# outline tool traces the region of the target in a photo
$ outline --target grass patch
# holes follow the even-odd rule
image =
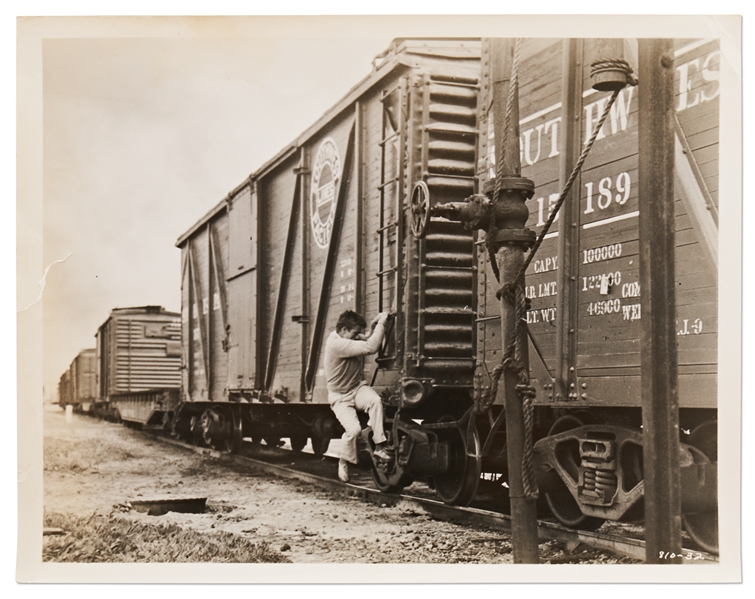
[[[77,562],[81,563],[104,562],[132,563],[137,562],[156,562],[276,563],[291,562],[288,558],[271,549],[264,543],[256,543],[246,538],[226,532],[208,534],[184,529],[174,524],[161,524],[149,525],[121,518],[95,515],[83,518],[55,513],[45,514],[44,527],[62,528],[68,534],[44,537],[43,550],[43,561],[54,562]]]
[[[43,457],[44,471],[57,471],[84,472],[98,467],[106,463],[115,462],[131,461],[150,456],[147,452],[135,452],[124,444],[115,443],[102,439],[92,438],[72,440],[64,439],[46,438],[44,442]]]

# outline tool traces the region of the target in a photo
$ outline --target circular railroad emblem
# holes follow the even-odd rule
[[[311,200],[310,205],[312,229],[316,244],[321,248],[327,248],[331,237],[336,206],[336,199],[338,184],[340,180],[340,158],[337,146],[333,139],[329,137],[321,142],[315,158],[313,170]]]

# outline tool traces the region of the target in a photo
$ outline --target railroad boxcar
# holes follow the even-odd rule
[[[155,425],[169,422],[180,396],[181,374],[181,341],[180,314],[167,311],[158,305],[128,308],[115,308],[98,330],[96,355],[98,403],[96,409],[98,415],[138,425]]]
[[[92,407],[96,402],[97,398],[96,377],[96,349],[87,349],[80,352],[72,362],[70,366],[71,401],[75,411],[89,412]]]
[[[418,479],[429,482],[447,504],[466,504],[473,498],[482,472],[506,478],[506,438],[496,424],[504,411],[499,397],[484,417],[475,416],[474,406],[486,392],[502,353],[497,292],[482,234],[433,213],[435,206],[460,203],[484,189],[494,167],[488,44],[480,40],[398,40],[377,60],[373,72],[301,136],[232,191],[176,242],[182,253],[183,402],[177,412],[176,431],[233,451],[244,437],[290,440],[295,450],[311,439],[318,454],[340,430],[328,406],[322,361],[324,341],[343,309],[354,309],[368,317],[386,309],[397,315],[376,361],[366,367],[367,379],[385,400],[389,440],[398,456],[388,471],[372,466],[376,483],[383,491],[395,491]],[[574,526],[596,526],[605,519],[637,518],[642,509],[642,450],[640,392],[637,160],[637,102],[643,84],[623,89],[577,182],[578,199],[566,205],[527,274],[530,368],[536,391],[536,452],[541,470],[553,472],[542,481],[546,501],[561,522]],[[676,41],[677,105],[676,208],[680,406],[685,458],[696,464],[716,462],[718,86],[718,50],[716,42]],[[524,175],[535,182],[528,227],[541,229],[571,167],[565,156],[578,155],[606,103],[606,94],[591,89],[589,70],[593,49],[585,40],[524,40],[520,70],[520,149]],[[688,527],[703,544],[715,545],[716,518],[708,496],[715,485],[699,486],[685,460],[684,485],[707,511],[685,515]],[[635,64],[636,44],[627,39],[623,58]]]
[[[311,437],[316,453],[326,450],[328,438],[338,436],[338,426],[327,403],[322,357],[325,338],[343,310],[354,309],[366,315],[392,309],[398,314],[386,348],[375,363],[367,365],[367,376],[392,406],[418,404],[438,390],[441,404],[470,401],[474,368],[474,272],[472,235],[455,225],[439,224],[429,238],[434,246],[421,256],[412,237],[407,234],[406,203],[415,179],[424,178],[432,192],[447,201],[460,200],[474,192],[477,145],[477,84],[479,76],[479,40],[398,40],[381,59],[378,67],[304,134],[235,189],[176,242],[182,251],[182,313],[184,348],[184,428],[204,418],[203,436],[221,440],[229,435],[291,437],[296,447]],[[433,472],[446,468],[434,462],[429,452],[426,461]],[[433,272],[420,282],[420,270],[426,266]],[[435,418],[446,411],[430,409]]]
[[[70,368],[60,376],[58,387],[58,404],[64,409],[69,405],[73,405],[72,390],[70,378]]]
[[[570,202],[565,203],[527,272],[525,292],[530,302],[527,318],[530,370],[537,393],[538,468],[549,475],[540,480],[548,505],[561,523],[582,527],[597,526],[606,519],[636,518],[641,513],[643,460],[640,379],[640,322],[645,317],[640,308],[638,197],[638,96],[643,92],[641,79],[637,87],[627,86],[620,93],[574,185]],[[716,40],[675,40],[675,147],[676,295],[679,390],[683,509],[686,528],[699,544],[712,551],[717,546],[717,515],[715,509],[717,447],[717,299],[719,68],[721,54]],[[599,59],[622,58],[636,65],[637,40],[625,40],[622,57],[596,56],[598,44],[590,40],[527,40],[521,45],[520,82],[520,152],[523,176],[535,181],[536,190],[529,204],[528,228],[539,234],[611,94],[591,89],[590,64]],[[502,361],[498,291],[500,286],[491,273],[484,250],[477,254],[478,277],[476,397],[486,393],[492,370]],[[492,110],[480,113],[479,180],[484,183],[496,170]],[[491,106],[489,75],[483,70],[480,106]],[[487,45],[483,45],[483,63],[487,62]]]

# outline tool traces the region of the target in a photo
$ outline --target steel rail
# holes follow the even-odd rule
[[[344,483],[334,478],[328,478],[250,457],[197,446],[145,429],[142,433],[156,440],[228,463],[251,467],[282,478],[299,481],[340,493],[346,496],[360,498],[371,502],[393,506],[403,503],[416,507],[435,517],[473,525],[486,526],[511,531],[511,519],[509,515],[479,508],[449,506],[437,500],[404,494],[386,494],[372,488],[352,483]],[[556,523],[538,520],[538,536],[540,541],[555,540],[563,542],[571,552],[580,544],[593,549],[608,551],[618,555],[644,561],[646,552],[646,541],[609,534],[570,529]],[[682,549],[682,554],[693,558],[682,559],[682,563],[697,564],[703,563],[710,564],[718,563],[717,557],[695,549]],[[285,450],[275,449],[280,452]]]

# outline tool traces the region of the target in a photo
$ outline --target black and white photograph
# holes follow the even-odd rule
[[[17,269],[19,533],[16,572],[18,582],[434,583],[439,582],[736,582],[740,580],[742,23],[740,16],[432,15],[133,16],[17,17]]]

